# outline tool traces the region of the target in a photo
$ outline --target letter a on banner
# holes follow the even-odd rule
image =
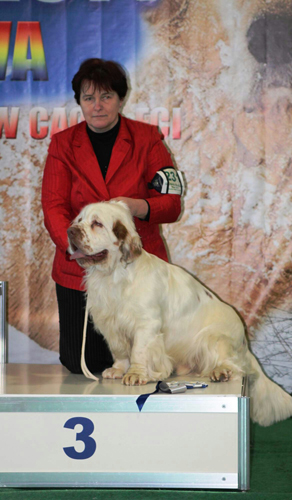
[[[12,70],[11,80],[26,80],[27,76],[27,71],[31,70],[33,74],[33,80],[37,80],[41,81],[48,80],[47,70],[44,50],[40,26],[40,22],[18,22],[15,43]]]

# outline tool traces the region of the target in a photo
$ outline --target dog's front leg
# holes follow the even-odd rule
[[[123,378],[123,376],[127,371],[130,365],[129,359],[127,358],[125,359],[116,359],[114,363],[111,368],[109,368],[105,369],[102,373],[102,377],[104,378],[111,379],[119,379]]]
[[[124,375],[122,383],[126,385],[142,385],[150,381],[164,380],[169,377],[173,370],[173,361],[166,352],[164,340],[164,335],[161,331],[161,323],[160,318],[155,320],[148,321],[145,327],[145,321],[142,327],[136,329],[130,357],[130,367],[127,373]],[[154,316],[153,310],[151,315]]]
[[[139,363],[131,363],[131,365],[127,373],[124,375],[122,383],[125,385],[145,385],[149,380],[148,373],[147,375],[147,370],[143,364]]]
[[[148,367],[150,362],[150,353],[155,347],[157,336],[144,329],[136,331],[130,359],[130,366],[127,372],[123,378],[122,383],[126,385],[143,385],[147,383],[150,379]]]

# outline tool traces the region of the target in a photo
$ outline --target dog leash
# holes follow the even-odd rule
[[[161,392],[173,394],[184,393],[188,390],[193,389],[205,389],[209,385],[204,383],[196,382],[183,382],[179,383],[179,382],[168,383],[164,381],[159,381],[156,385],[155,389],[152,393],[142,394],[137,398],[136,403],[140,413],[142,410],[144,405],[149,397],[150,396],[156,394],[161,391]]]
[[[84,321],[83,336],[82,344],[81,357],[81,367],[82,371],[86,378],[93,379],[91,380],[99,381],[99,379],[91,373],[86,364],[85,357],[86,333],[87,334],[88,314],[89,314],[88,307],[88,298],[86,301],[86,305]]]

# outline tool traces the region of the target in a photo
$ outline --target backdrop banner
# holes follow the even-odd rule
[[[42,175],[51,135],[84,119],[74,99],[70,81],[84,59],[95,57],[115,60],[125,65],[132,89],[122,112],[128,117],[158,125],[179,169],[183,171],[187,185],[183,213],[178,223],[162,226],[173,263],[183,266],[238,311],[246,324],[252,348],[269,376],[288,390],[292,390],[292,296],[292,199],[291,190],[292,168],[292,94],[291,90],[292,58],[292,9],[290,0],[253,0],[60,0],[0,0],[0,63],[1,211],[2,233],[0,279],[9,281],[9,360],[15,362],[58,362],[58,318],[54,284],[51,275],[54,247],[44,227],[41,200]]]

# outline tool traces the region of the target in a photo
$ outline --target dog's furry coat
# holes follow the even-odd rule
[[[248,348],[243,324],[236,312],[184,270],[168,263],[144,251],[128,208],[123,202],[104,202],[89,205],[84,208],[68,230],[71,258],[75,258],[86,271],[86,283],[89,310],[95,325],[103,334],[108,343],[114,358],[114,365],[102,373],[104,378],[122,378],[125,385],[143,384],[160,379],[167,379],[174,370],[179,376],[193,371],[199,376],[209,376],[212,380],[225,381],[248,374],[251,388],[252,408],[251,416],[254,421],[266,426],[292,415],[292,397],[264,375],[257,361]]]

